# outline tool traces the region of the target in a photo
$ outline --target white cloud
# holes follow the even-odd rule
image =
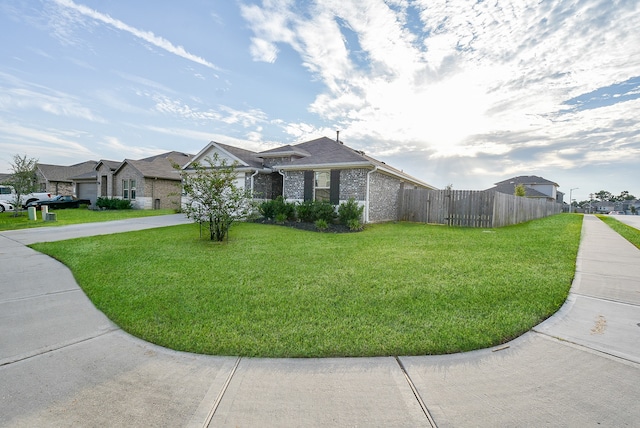
[[[52,115],[84,119],[92,122],[105,123],[105,119],[97,115],[89,108],[84,106],[80,100],[73,96],[66,93],[48,88],[44,86],[24,81],[14,76],[4,73],[0,73],[0,110],[6,111],[25,110],[39,110]],[[2,84],[3,80],[6,84],[6,86]]]
[[[219,70],[219,68],[210,62],[201,57],[188,52],[184,47],[175,45],[162,37],[156,35],[152,32],[138,29],[108,15],[99,12],[86,6],[77,4],[70,0],[54,0],[56,4],[85,16],[113,27],[119,30],[124,31],[156,47],[183,58],[214,70]]]
[[[134,159],[138,159],[157,155],[166,152],[166,150],[155,147],[132,146],[131,144],[121,142],[119,138],[111,136],[104,136],[102,141],[101,141],[96,144],[104,149],[102,150],[112,153],[117,153],[117,158],[112,160]]]
[[[576,96],[637,76],[640,69],[640,8],[637,2],[625,2],[615,5],[599,0],[568,4],[561,1],[537,2],[505,1],[485,2],[416,0],[411,6],[420,11],[421,29],[408,22],[410,12],[405,1],[392,3],[381,0],[329,0],[306,3],[270,0],[261,5],[245,6],[242,12],[255,34],[254,47],[261,45],[260,52],[269,52],[268,62],[274,62],[278,44],[288,44],[300,54],[302,64],[326,86],[309,107],[310,111],[335,124],[351,142],[378,141],[377,152],[397,152],[415,146],[425,148],[431,159],[463,157],[501,157],[520,167],[529,161],[541,167],[569,168],[576,165],[577,160],[567,158],[566,144],[580,145],[579,134],[598,143],[610,154],[602,157],[637,156],[638,111],[625,102],[612,109],[601,107],[591,112],[569,113],[563,102]],[[296,136],[307,130],[294,123],[287,127],[287,133]],[[621,150],[609,144],[611,134],[624,143]],[[584,162],[594,160],[582,153]]]
[[[266,40],[257,38],[251,38],[252,43],[250,49],[251,57],[256,61],[261,61],[269,63],[275,62],[278,52],[277,46],[273,43],[267,42]]]
[[[57,158],[76,159],[80,156],[81,157],[89,158],[94,157],[94,152],[89,149],[79,142],[85,135],[82,131],[69,130],[63,131],[51,128],[39,128],[35,126],[25,126],[0,119],[0,153],[11,154],[21,154],[28,150],[27,156],[32,157],[37,157],[36,153],[46,153],[47,159],[40,159],[41,162],[48,163]],[[4,170],[8,170],[8,165],[4,165]]]

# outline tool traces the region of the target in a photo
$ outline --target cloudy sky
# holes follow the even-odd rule
[[[0,172],[8,172],[13,154],[25,154],[44,163],[69,165],[91,159],[136,159],[172,150],[197,153],[212,140],[253,150],[263,150],[325,136],[334,138],[338,129],[343,142],[440,188],[451,184],[456,189],[487,189],[497,182],[518,175],[538,175],[558,183],[561,190],[579,200],[602,189],[617,194],[626,189],[640,198],[640,2],[636,0],[311,0],[186,0],[182,1],[0,0]]]

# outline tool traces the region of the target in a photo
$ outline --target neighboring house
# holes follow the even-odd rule
[[[36,176],[40,192],[48,192],[54,195],[73,195],[83,199],[90,199],[95,205],[96,195],[96,178],[95,171],[96,161],[87,161],[69,166],[65,166],[37,163]]]
[[[518,176],[496,183],[494,187],[486,190],[489,191],[495,191],[506,194],[514,195],[516,186],[520,184],[524,185],[525,189],[525,196],[529,198],[535,198],[546,199],[550,201],[555,201],[559,203],[563,203],[563,193],[557,191],[559,184],[538,176]]]
[[[111,184],[114,197],[132,201],[132,207],[143,209],[164,209],[179,208],[181,191],[181,178],[179,172],[173,168],[172,164],[176,163],[181,167],[191,160],[193,155],[173,151],[159,155],[139,160],[126,159],[113,170]],[[101,190],[105,187],[103,183],[104,177],[110,177],[106,172],[110,167],[108,163],[104,162],[99,165],[98,173],[100,174]],[[109,187],[108,178],[107,179],[107,192]]]
[[[640,215],[640,199],[634,199],[636,200],[627,201],[628,203],[627,214],[629,214]]]
[[[364,207],[364,222],[377,222],[397,219],[398,203],[400,191],[405,188],[417,188],[434,189],[436,188],[384,163],[368,156],[364,152],[355,150],[338,141],[324,137],[295,145],[288,145],[261,152],[254,152],[215,142],[210,143],[188,163],[184,166],[184,170],[189,171],[191,163],[197,161],[201,163],[203,159],[216,153],[230,163],[237,162],[238,184],[242,187],[250,190],[255,199],[274,199],[281,194],[287,201],[298,202],[313,200],[326,200],[336,205],[353,198]]]
[[[595,201],[591,202],[592,213],[602,213],[604,214],[615,211],[616,212],[622,212],[628,215],[633,214],[633,210],[634,211],[639,214],[640,210],[640,200],[636,200],[614,201]],[[634,207],[634,210],[631,209]]]

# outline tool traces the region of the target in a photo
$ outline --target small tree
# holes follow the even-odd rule
[[[526,189],[524,185],[525,184],[519,183],[521,184],[517,184],[514,189],[514,195],[516,196],[525,197],[526,195]]]
[[[13,156],[13,161],[11,164],[12,174],[8,182],[14,189],[15,193],[13,203],[16,217],[18,214],[18,208],[22,206],[22,196],[36,191],[37,186],[36,173],[38,159],[32,158],[27,158],[27,155],[21,156],[17,154]]]
[[[235,183],[237,178],[236,163],[229,165],[225,159],[219,157],[217,153],[204,159],[205,165],[195,162],[191,164],[192,171],[183,171],[177,163],[172,166],[180,171],[183,190],[189,200],[182,207],[187,217],[202,225],[206,225],[209,230],[210,239],[214,241],[222,241],[227,234],[233,222],[247,217],[251,212],[251,201],[249,192],[239,188]]]

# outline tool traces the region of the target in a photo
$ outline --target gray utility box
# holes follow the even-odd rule
[[[47,221],[57,221],[57,217],[56,213],[50,213],[46,212],[44,220]]]

